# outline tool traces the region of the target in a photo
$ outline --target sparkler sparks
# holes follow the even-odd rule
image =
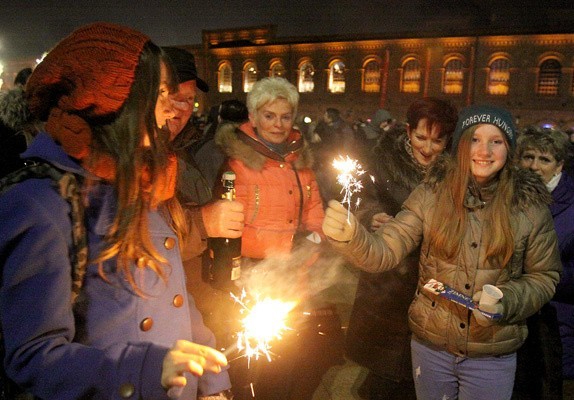
[[[264,356],[271,362],[270,348],[272,340],[281,338],[284,331],[289,329],[286,324],[286,320],[289,313],[296,305],[296,302],[287,302],[280,300],[268,298],[261,300],[257,300],[251,308],[246,305],[244,299],[247,294],[243,291],[241,297],[231,294],[232,298],[242,307],[241,313],[246,313],[245,317],[242,321],[243,330],[237,334],[237,342],[226,350],[224,354],[228,355],[235,350],[243,351],[244,355],[250,360],[255,357],[256,361],[260,356]]]
[[[340,172],[337,176],[337,181],[342,187],[341,192],[343,196],[341,203],[347,205],[347,208],[349,215],[351,206],[353,193],[359,193],[363,186],[359,177],[365,173],[358,161],[351,159],[348,155],[344,157],[340,156],[333,160],[333,167]],[[359,206],[361,198],[357,198],[355,208]]]

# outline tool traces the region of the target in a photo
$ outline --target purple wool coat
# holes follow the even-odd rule
[[[0,197],[0,265],[2,269],[0,292],[0,320],[6,351],[4,362],[6,374],[20,386],[40,398],[65,400],[82,398],[103,399],[121,399],[129,392],[134,399],[169,399],[160,382],[163,358],[178,338],[213,346],[214,336],[205,326],[192,298],[188,297],[177,237],[160,212],[150,212],[149,219],[151,238],[155,247],[168,262],[166,282],[146,268],[139,268],[134,275],[149,296],[145,298],[136,295],[123,278],[114,273],[115,260],[106,261],[103,266],[110,281],[106,282],[99,276],[96,264],[88,264],[82,291],[73,311],[71,303],[71,266],[69,257],[72,236],[69,204],[54,190],[51,179],[29,179],[11,188]],[[113,218],[116,201],[113,187],[98,182],[89,191],[85,218],[90,258],[94,257],[103,244],[102,239]],[[44,159],[67,171],[84,176],[88,173],[77,164],[46,134],[40,134],[23,156]],[[230,388],[229,376],[225,371],[218,375],[207,373],[200,379],[190,376],[180,399],[195,399],[198,391],[206,395]]]

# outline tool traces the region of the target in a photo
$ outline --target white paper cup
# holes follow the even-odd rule
[[[497,303],[501,300],[503,296],[503,292],[497,287],[493,285],[487,284],[483,286],[483,288],[479,302],[480,305],[492,305]]]

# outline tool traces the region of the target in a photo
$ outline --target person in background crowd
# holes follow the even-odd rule
[[[339,189],[336,178],[336,172],[332,165],[333,160],[339,156],[349,156],[355,159],[359,154],[357,145],[355,141],[354,132],[350,124],[344,121],[339,110],[335,108],[327,108],[322,119],[317,125],[314,131],[320,137],[320,141],[313,146],[313,152],[315,160],[314,170],[318,181],[321,195],[324,202],[339,195]]]
[[[17,75],[14,82],[14,88],[8,91],[0,92],[0,178],[20,168],[24,165],[20,155],[32,140],[38,128],[30,120],[30,115],[25,97],[25,86],[29,77],[32,72],[32,68],[23,68]]]
[[[563,272],[552,301],[544,306],[538,313],[528,319],[529,335],[525,344],[518,352],[517,381],[515,385],[515,399],[562,399],[562,379],[572,382],[574,378],[574,181],[563,169],[570,155],[570,145],[567,134],[558,130],[531,127],[525,130],[518,140],[517,157],[520,166],[531,170],[540,176],[552,197],[550,208],[558,238],[558,244],[563,268]]]
[[[248,113],[246,105],[242,102],[236,99],[224,100],[217,108],[218,112],[217,117],[213,124],[214,129],[207,130],[203,138],[193,146],[191,150],[199,168],[207,180],[211,188],[218,183],[221,176],[220,168],[224,161],[225,157],[219,146],[214,141],[217,130],[225,124],[230,123],[240,125],[248,120]]]
[[[265,78],[256,82],[247,97],[249,120],[241,125],[225,124],[217,132],[215,140],[227,156],[221,171],[234,171],[236,175],[235,185],[237,200],[244,205],[246,223],[242,237],[242,277],[259,268],[260,264],[285,257],[300,246],[319,246],[310,242],[319,242],[321,237],[321,225],[324,214],[317,183],[311,167],[312,158],[308,147],[299,131],[293,128],[298,106],[299,96],[296,87],[283,78]],[[250,374],[247,370],[231,370],[234,394],[239,398],[252,399],[250,383],[254,385],[255,397],[263,399],[310,399],[330,361],[327,350],[331,345],[331,337],[321,337],[315,325],[311,330],[284,337],[273,349],[275,355],[270,363],[263,358],[249,368],[255,368],[253,381],[245,378]],[[289,283],[288,291],[300,298],[305,296],[304,285],[297,281],[298,272],[306,265],[281,280]],[[331,327],[336,325],[335,332],[340,332],[340,323],[332,313],[330,320],[322,319],[324,325],[320,329],[330,333]],[[277,295],[284,289],[276,286],[272,294]],[[296,260],[300,264],[306,264],[304,260]],[[304,255],[310,257],[313,250]],[[233,377],[238,371],[237,380]]]
[[[516,352],[525,341],[527,334],[526,320],[552,298],[562,270],[556,234],[548,206],[551,196],[533,172],[513,167],[512,156],[515,148],[516,132],[511,115],[504,109],[486,105],[473,105],[461,111],[453,137],[453,157],[434,163],[424,183],[413,190],[397,215],[374,233],[361,225],[353,214],[348,212],[342,204],[333,200],[329,202],[322,230],[332,246],[356,266],[368,272],[381,272],[397,267],[406,256],[420,246],[418,286],[408,312],[412,336],[411,343],[412,369],[417,399],[511,399],[516,369]],[[478,302],[486,284],[496,285],[504,297],[493,304],[483,304],[471,310],[423,286],[433,279]],[[498,319],[490,318],[482,312],[500,315]]]
[[[197,88],[208,93],[209,87],[205,81],[198,77],[194,56],[186,50],[174,47],[163,47],[162,49],[169,57],[173,65],[179,81],[177,94],[174,95],[174,105],[175,115],[167,121],[167,125],[170,131],[172,145],[175,149],[178,157],[178,168],[179,174],[177,188],[178,199],[183,203],[192,203],[202,205],[210,201],[212,197],[211,187],[199,170],[195,161],[189,151],[191,145],[201,138],[201,134],[192,122],[192,117]]]
[[[388,110],[384,109],[378,109],[367,123],[360,123],[353,127],[355,132],[355,137],[358,145],[361,150],[361,153],[366,155],[371,152],[372,148],[378,143],[380,138],[387,132],[393,129],[396,121]],[[358,158],[362,158],[360,154]]]
[[[182,204],[200,205],[203,221],[206,226],[217,226],[223,220],[228,220],[234,223],[241,223],[243,206],[237,202],[212,202],[212,193],[210,185],[201,172],[189,149],[196,142],[198,137],[194,138],[197,133],[191,120],[197,87],[206,93],[209,89],[207,83],[197,76],[194,56],[184,49],[172,47],[163,47],[162,49],[168,56],[173,66],[179,82],[177,92],[171,98],[175,115],[167,120],[167,124],[170,134],[171,147],[175,149],[178,160],[178,175],[176,195]],[[192,246],[189,242],[184,245],[183,256],[184,260],[196,257],[206,249],[206,242],[198,243],[200,247],[192,245],[198,241],[191,239]]]
[[[32,115],[45,122],[45,132],[39,133],[23,156],[52,167],[64,174],[58,186],[66,185],[68,189],[61,195],[52,178],[31,178],[11,186],[0,198],[0,259],[3,275],[0,292],[0,314],[5,372],[16,392],[27,391],[39,399],[114,398],[163,399],[230,398],[225,356],[208,345],[212,337],[187,294],[179,249],[183,234],[199,230],[200,212],[182,208],[174,197],[177,165],[175,157],[169,153],[169,132],[165,127],[167,120],[174,117],[171,94],[175,88],[168,58],[148,37],[127,27],[106,23],[96,23],[81,27],[57,44],[35,69],[27,84],[28,105]],[[238,222],[224,231],[218,226],[204,226],[208,234],[240,236],[242,223]]]
[[[198,88],[204,92],[209,90],[207,83],[198,77],[194,56],[186,50],[174,47],[163,47],[164,52],[169,56],[179,81],[177,93],[173,95],[174,116],[166,121],[178,159],[178,169],[177,198],[184,204],[200,205],[205,226],[217,225],[221,219],[236,219],[240,216],[242,222],[243,205],[235,201],[212,201],[213,182],[206,178],[193,153],[195,148],[201,140],[197,129],[192,120],[193,106]],[[187,290],[195,300],[195,304],[202,314],[206,325],[213,331],[218,345],[222,344],[221,322],[222,308],[229,300],[229,296],[211,287],[207,282],[206,273],[209,263],[209,256],[206,241],[199,242],[189,235],[183,246],[182,255],[187,277]],[[212,153],[211,163],[220,163]]]
[[[411,370],[410,345],[410,335],[407,312],[417,286],[419,251],[414,251],[403,260],[399,267],[387,272],[377,274],[361,272],[346,337],[346,350],[348,357],[370,370],[362,389],[368,399],[416,399]],[[382,135],[378,144],[371,152],[364,166],[368,176],[364,181],[364,187],[360,195],[362,200],[356,214],[360,222],[368,229],[374,232],[400,211],[401,206],[408,196],[422,181],[431,164],[446,150],[455,128],[458,116],[456,108],[448,102],[440,99],[427,97],[414,101],[406,111],[407,125],[397,125],[386,135]]]

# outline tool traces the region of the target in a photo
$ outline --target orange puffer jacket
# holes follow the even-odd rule
[[[229,124],[222,126],[216,134],[216,143],[221,146],[227,158],[223,166],[224,170],[233,170],[236,175],[235,185],[237,198],[245,207],[245,226],[242,238],[242,256],[260,259],[279,253],[286,253],[291,250],[295,234],[299,232],[316,232],[323,236],[321,227],[324,214],[323,207],[314,173],[311,169],[312,161],[310,152],[301,135],[297,130],[293,130],[288,139],[288,151],[283,156],[271,149],[258,138],[250,122],[240,126]]]

